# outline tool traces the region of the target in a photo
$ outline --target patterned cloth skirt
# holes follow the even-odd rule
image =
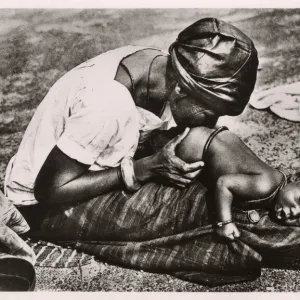
[[[198,180],[186,189],[179,189],[162,185],[158,183],[149,183],[143,186],[138,192],[131,194],[124,191],[111,192],[80,204],[53,208],[41,207],[40,205],[24,208],[22,212],[32,228],[30,236],[56,243],[71,246],[80,251],[91,254],[103,261],[126,267],[153,272],[170,274],[181,279],[210,286],[253,280],[260,276],[263,261],[274,264],[289,260],[292,261],[300,257],[300,226],[287,226],[277,223],[266,209],[250,210],[233,209],[234,220],[241,233],[240,237],[232,242],[227,242],[218,238],[214,232],[210,212],[211,194]]]

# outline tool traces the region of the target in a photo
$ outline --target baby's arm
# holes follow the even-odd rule
[[[246,200],[253,199],[263,198],[269,195],[271,191],[271,187],[268,183],[269,181],[264,175],[260,174],[256,175],[238,174],[228,174],[220,177],[217,182],[216,187],[215,195],[215,199],[217,218],[217,222],[227,222],[232,220],[232,214],[231,210],[232,206],[233,198],[235,196]],[[237,228],[234,223],[230,223],[223,226],[217,228],[216,231],[219,235],[231,240],[239,236],[239,232]]]

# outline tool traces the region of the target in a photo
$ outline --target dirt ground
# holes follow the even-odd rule
[[[37,106],[53,83],[63,74],[83,61],[105,51],[122,45],[131,44],[167,48],[181,29],[200,18],[208,16],[215,16],[231,22],[239,27],[253,39],[259,53],[260,63],[256,91],[261,90],[281,84],[298,81],[300,77],[299,33],[300,19],[300,9],[192,9],[84,10],[7,10],[1,9],[0,14],[1,23],[0,32],[0,187],[3,187],[5,169],[9,159],[16,151],[27,125]],[[244,291],[300,291],[300,272],[296,270],[263,269],[261,277],[254,282],[231,285],[214,288],[209,288],[179,280],[167,275],[145,273],[96,262],[80,269],[57,269],[37,268],[37,291]],[[241,116],[233,118],[222,118],[221,123],[226,124],[244,140],[257,155],[274,167],[283,167],[293,172],[300,169],[300,124],[281,119],[267,111],[258,111],[248,107]]]

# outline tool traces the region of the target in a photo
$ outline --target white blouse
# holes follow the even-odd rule
[[[167,105],[161,118],[142,108],[136,107],[130,93],[126,87],[114,80],[119,63],[122,59],[128,55],[145,48],[136,46],[128,46],[106,52],[81,64],[67,73],[55,83],[38,107],[26,130],[22,141],[16,154],[11,160],[7,168],[5,182],[5,194],[16,206],[31,205],[38,203],[34,198],[33,189],[35,180],[45,160],[55,145],[68,156],[82,163],[91,165],[89,170],[100,170],[118,166],[125,156],[133,156],[137,148],[139,140],[146,138],[151,131],[158,128],[165,130],[177,125],[173,119],[169,105]]]

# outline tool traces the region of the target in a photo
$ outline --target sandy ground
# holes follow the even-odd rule
[[[146,10],[132,11],[116,10],[94,11],[54,10],[24,11],[0,10],[1,25],[0,32],[0,69],[2,90],[0,97],[0,186],[3,186],[4,170],[10,157],[15,153],[24,131],[36,107],[50,86],[66,71],[87,58],[109,49],[126,44],[146,45],[165,48],[173,41],[179,31],[197,19],[207,16],[217,16],[238,26],[252,37],[259,52],[260,66],[256,88],[257,91],[281,84],[299,80],[299,40],[300,10],[250,9],[232,9],[220,10],[198,9],[176,9],[172,10]],[[228,291],[237,292],[264,291],[268,292],[279,291],[300,291],[300,272],[296,270],[285,270],[263,269],[261,277],[253,282],[210,288],[182,281],[167,275],[149,273],[131,270],[98,262],[80,268],[68,269],[54,269],[37,267],[37,291],[195,291]],[[287,121],[279,118],[267,111],[256,111],[249,106],[241,116],[233,118],[222,118],[221,122],[227,125],[235,132],[264,160],[273,166],[287,168],[292,172],[300,169],[300,124]],[[20,53],[15,49],[23,49]],[[24,63],[24,57],[28,58]]]

